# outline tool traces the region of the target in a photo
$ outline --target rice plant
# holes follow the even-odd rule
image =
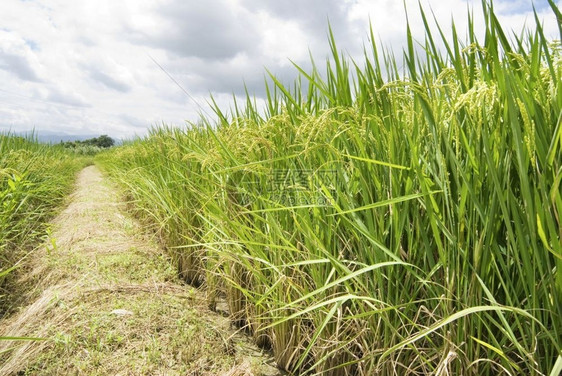
[[[0,288],[5,278],[14,268],[20,259],[39,238],[45,234],[46,222],[62,202],[62,200],[70,191],[76,172],[88,162],[85,158],[76,157],[62,148],[38,143],[33,135],[22,137],[10,134],[0,134]]]
[[[295,374],[341,375],[502,374],[556,375],[562,368],[562,203],[560,184],[562,177],[562,66],[560,42],[547,39],[538,20],[534,28],[510,37],[501,27],[490,3],[482,2],[486,28],[484,40],[477,39],[471,18],[467,40],[462,41],[454,27],[450,36],[438,25],[434,34],[426,13],[419,8],[427,29],[423,42],[415,41],[409,31],[402,72],[398,60],[372,41],[361,64],[340,53],[330,32],[332,56],[322,74],[314,62],[311,72],[295,66],[301,77],[289,88],[272,75],[266,84],[267,104],[262,112],[251,97],[227,112],[215,106],[216,120],[204,118],[186,130],[164,127],[153,129],[149,136],[98,156],[98,160],[123,184],[133,200],[138,216],[159,233],[188,283],[206,283],[210,306],[224,296],[235,324],[246,328],[261,345],[271,347],[279,366]],[[560,12],[550,0],[554,18],[562,19]]]

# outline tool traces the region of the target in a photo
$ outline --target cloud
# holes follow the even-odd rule
[[[350,1],[332,0],[310,0],[306,1],[298,0],[288,0],[284,1],[268,0],[242,0],[241,4],[249,9],[256,11],[262,11],[278,19],[295,21],[307,31],[315,36],[320,36],[324,37],[327,29],[327,22],[329,19],[332,26],[338,27],[346,25],[346,14],[350,7]]]
[[[39,94],[40,97],[44,97],[45,101],[57,103],[72,107],[84,107],[82,108],[92,107],[92,105],[84,98],[81,95],[74,92],[66,91],[55,86],[50,88],[46,90],[46,94]]]
[[[13,54],[6,53],[5,51],[0,51],[0,68],[5,70],[14,74],[21,79],[27,81],[40,82],[42,81],[28,60],[24,56]]]
[[[251,20],[251,13],[244,8],[238,7],[235,2],[224,0],[209,1],[189,0],[169,0],[150,9],[152,19],[138,18],[127,25],[132,34],[131,41],[161,49],[182,57],[197,57],[212,60],[221,60],[233,58],[254,48],[259,40],[258,30],[254,29],[254,24]]]
[[[120,120],[121,119],[129,125],[135,128],[139,128],[141,129],[145,128],[150,125],[150,122],[128,114],[123,114],[119,115]]]
[[[523,14],[528,12],[532,12],[533,6],[539,11],[543,11],[550,8],[548,2],[545,0],[532,2],[527,0],[495,0],[494,5],[495,11],[501,14],[507,15],[512,14]]]
[[[90,72],[91,79],[98,83],[100,83],[111,89],[121,92],[125,93],[131,91],[131,86],[114,78],[102,71],[95,70]]]
[[[38,68],[38,64],[37,59],[30,45],[23,39],[19,37],[13,32],[5,31],[0,30],[0,68],[16,76],[23,81],[42,82],[42,80],[37,72]]]

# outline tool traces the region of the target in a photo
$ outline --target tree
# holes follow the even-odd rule
[[[102,135],[98,137],[93,139],[92,140],[94,145],[98,146],[102,148],[107,148],[112,147],[115,143],[113,139],[107,135]]]
[[[61,145],[67,148],[76,148],[82,146],[91,146],[101,148],[108,148],[114,146],[115,142],[112,138],[107,135],[100,135],[102,136],[81,141],[72,141],[62,142],[61,140]]]

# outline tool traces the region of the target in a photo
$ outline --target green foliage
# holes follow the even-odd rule
[[[100,135],[102,136],[81,141],[75,141],[61,142],[61,145],[65,148],[69,149],[80,155],[94,155],[105,149],[115,146],[115,141],[110,137],[106,135]]]
[[[468,40],[462,44],[454,28],[449,39],[438,25],[440,40],[434,39],[422,9],[426,30],[421,57],[410,34],[404,57],[405,74],[398,69],[399,63],[373,43],[362,67],[341,56],[330,33],[333,56],[323,77],[315,66],[310,73],[298,67],[301,77],[292,88],[284,86],[273,75],[267,85],[266,114],[260,113],[251,97],[228,113],[215,106],[218,122],[207,119],[186,131],[168,128],[154,129],[150,136],[98,156],[104,167],[125,185],[142,218],[155,227],[176,259],[180,271],[189,283],[206,283],[211,307],[216,296],[226,295],[234,322],[247,326],[259,343],[272,345],[278,365],[297,374],[307,372],[324,375],[423,374],[547,374],[559,369],[562,344],[562,203],[559,186],[562,179],[562,62],[560,44],[546,40],[540,25],[509,42],[491,7],[483,3],[486,23],[485,41],[476,40],[471,19]]]
[[[50,146],[37,143],[32,137],[26,138],[18,137],[7,134],[0,134],[0,286],[7,273],[22,255],[22,250],[33,243],[44,233],[45,223],[70,189],[76,172],[88,162],[57,146]]]

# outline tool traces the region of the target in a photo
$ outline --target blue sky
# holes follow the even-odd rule
[[[186,120],[195,121],[198,117],[198,107],[153,61],[157,62],[204,107],[211,92],[224,107],[229,104],[232,93],[243,93],[244,84],[259,97],[263,95],[264,66],[288,82],[296,73],[288,58],[306,67],[310,50],[318,61],[324,60],[328,53],[326,34],[329,19],[340,47],[351,56],[361,56],[362,44],[367,39],[369,19],[382,43],[398,52],[403,48],[405,30],[403,2],[393,0],[123,0],[44,0],[1,0],[0,6],[0,130],[52,132],[76,135],[108,134],[119,139],[145,134],[150,126],[163,123],[181,126]],[[480,15],[480,0],[422,0],[423,5],[433,10],[442,27],[447,28],[453,16],[460,31],[466,29],[466,6],[472,6],[476,15]],[[532,2],[521,0],[505,1],[495,0],[495,8],[505,29],[520,30],[524,24],[533,25]],[[546,0],[534,2],[548,35],[557,36],[556,22]],[[423,27],[417,15],[417,0],[406,0],[415,37],[423,38]],[[482,22],[477,17],[475,29],[482,30]]]

